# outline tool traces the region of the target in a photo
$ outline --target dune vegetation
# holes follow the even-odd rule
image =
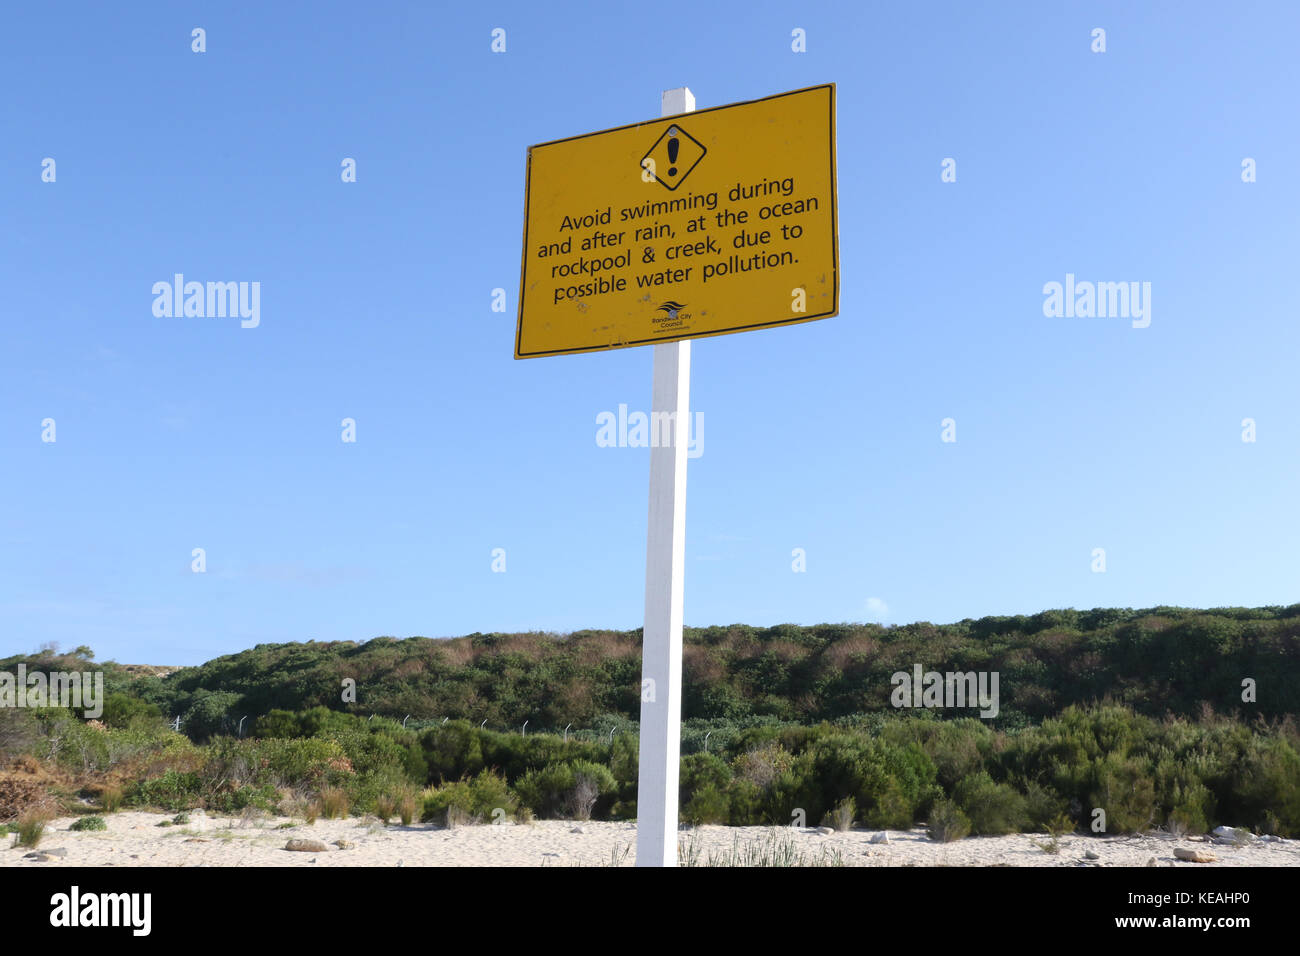
[[[844,625],[689,628],[685,637],[681,804],[683,819],[695,823],[828,825],[901,829],[929,822],[942,835],[1088,831],[1102,809],[1108,834],[1162,828],[1194,834],[1221,824],[1300,837],[1300,606],[1248,609],[1100,609],[904,626]],[[278,812],[307,819],[362,813],[446,825],[539,817],[621,819],[635,817],[640,632],[585,631],[573,634],[478,634],[460,638],[265,645],[177,671],[94,663],[87,647],[62,655],[52,648],[0,662],[0,669],[97,670],[104,674],[107,698],[98,721],[56,708],[0,710],[0,823],[51,811],[101,813],[124,807]],[[918,664],[927,670],[998,672],[1001,701],[996,719],[979,719],[972,710],[895,708],[890,676]]]

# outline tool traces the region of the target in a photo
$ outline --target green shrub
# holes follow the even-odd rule
[[[960,782],[952,796],[970,821],[971,832],[977,835],[1001,835],[1029,829],[1030,823],[1026,810],[1025,798],[1008,785],[996,783],[985,770]]]
[[[613,803],[609,812],[609,818],[613,820],[633,820],[637,819],[636,800],[618,800]],[[532,818],[534,813],[529,807],[521,806],[519,813],[521,817],[526,812]]]
[[[518,806],[518,800],[501,775],[490,771],[482,771],[470,781],[470,791],[472,803],[472,813],[476,819],[481,818],[487,822],[494,822],[502,817],[498,811],[504,811],[506,819],[513,816]]]
[[[443,781],[459,780],[463,777],[479,773],[485,766],[482,748],[482,740],[485,735],[467,721],[457,720],[433,728],[424,732],[419,740],[428,779]]]
[[[734,826],[751,826],[765,823],[782,824],[790,823],[788,819],[768,819],[768,795],[755,784],[749,781],[736,778],[727,787],[726,794],[729,804],[727,822]]]
[[[688,805],[698,790],[709,787],[720,796],[733,776],[726,760],[714,753],[700,753],[688,754],[680,759],[679,772],[679,800],[681,805]]]
[[[539,817],[552,818],[563,816],[579,819],[587,819],[601,797],[613,793],[617,785],[608,767],[588,761],[579,760],[570,762],[549,765],[527,773],[516,782],[515,789],[521,802],[531,808]]]
[[[772,822],[789,823],[788,813],[802,807],[810,820],[820,820],[845,798],[851,797],[870,825],[905,829],[940,792],[935,782],[935,767],[923,750],[914,742],[903,746],[853,733],[825,728],[813,728],[805,748],[795,756],[790,769],[779,776],[766,803],[766,814]]]
[[[426,822],[439,823],[449,828],[468,823],[471,817],[473,799],[468,780],[462,779],[441,784],[429,788],[424,792],[421,819]]]
[[[928,835],[930,839],[939,842],[953,842],[966,836],[970,831],[970,821],[952,800],[940,800],[931,808],[928,825]]]
[[[875,804],[867,813],[866,822],[870,827],[880,829],[907,829],[912,826],[917,814],[923,812],[931,800],[923,795],[914,802],[894,780],[886,781],[884,789],[877,794]]]
[[[1171,832],[1177,831],[1193,834],[1203,834],[1211,829],[1209,821],[1214,811],[1214,797],[1208,788],[1199,783],[1184,786],[1180,784],[1174,786],[1172,806],[1167,819],[1167,824]]]
[[[254,810],[272,813],[277,809],[280,797],[279,791],[269,784],[258,786],[245,786],[212,793],[204,797],[203,805],[216,812],[227,813]]]
[[[1093,764],[1094,786],[1090,794],[1089,806],[1102,808],[1106,814],[1106,833],[1140,832],[1151,826],[1156,819],[1157,811],[1153,781],[1148,767],[1137,758],[1125,758],[1120,753],[1111,751]]]
[[[123,693],[108,694],[104,702],[100,719],[107,727],[117,729],[126,729],[134,727],[151,727],[161,725],[162,717],[160,709],[155,705]]]
[[[1232,809],[1233,824],[1269,830],[1282,837],[1300,837],[1300,754],[1287,739],[1280,736],[1266,737],[1258,736],[1252,738],[1240,763],[1235,769],[1232,792],[1224,810]]]
[[[442,824],[449,827],[477,822],[493,822],[502,817],[496,810],[502,810],[508,818],[516,813],[519,803],[502,776],[491,770],[483,770],[475,777],[445,783],[426,789],[423,795],[422,820]]]
[[[78,819],[71,824],[69,829],[76,832],[91,831],[103,831],[107,829],[106,821],[101,816],[86,816]]]
[[[1035,830],[1045,830],[1067,811],[1067,803],[1053,789],[1033,781],[1023,787],[1025,802],[1024,811],[1028,826]]]
[[[175,770],[168,770],[159,777],[136,782],[129,789],[125,800],[131,805],[154,807],[176,811],[188,809],[201,805],[201,784],[198,772],[183,772]],[[107,810],[107,800],[103,800]]]
[[[713,783],[708,783],[696,790],[683,810],[683,820],[694,825],[711,824],[725,824],[729,822],[730,802],[726,794]]]

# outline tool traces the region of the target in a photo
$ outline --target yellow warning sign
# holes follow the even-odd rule
[[[528,151],[523,259],[515,357],[522,358],[619,348],[792,324],[838,314],[838,269],[834,84],[828,84],[752,101],[713,108],[533,146]]]

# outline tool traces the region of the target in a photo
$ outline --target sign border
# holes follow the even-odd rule
[[[836,83],[826,83],[749,100],[725,104],[683,114],[693,117],[714,111],[769,101],[789,96],[820,90],[829,91],[829,149],[832,197],[832,260],[833,305],[831,310],[794,319],[783,318],[776,321],[753,323],[705,332],[661,336],[615,344],[521,352],[522,327],[528,255],[528,229],[531,188],[532,153],[534,149],[622,130],[639,128],[654,123],[669,122],[677,117],[663,117],[539,143],[527,148],[523,245],[514,355],[515,360],[569,354],[582,354],[716,336],[757,329],[793,325],[838,315],[839,279],[838,230],[838,192],[835,113]]]

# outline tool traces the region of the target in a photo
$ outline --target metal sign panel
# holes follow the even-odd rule
[[[532,146],[528,151],[523,256],[515,358],[523,358],[621,348],[806,322],[838,313],[838,266],[834,83]]]

